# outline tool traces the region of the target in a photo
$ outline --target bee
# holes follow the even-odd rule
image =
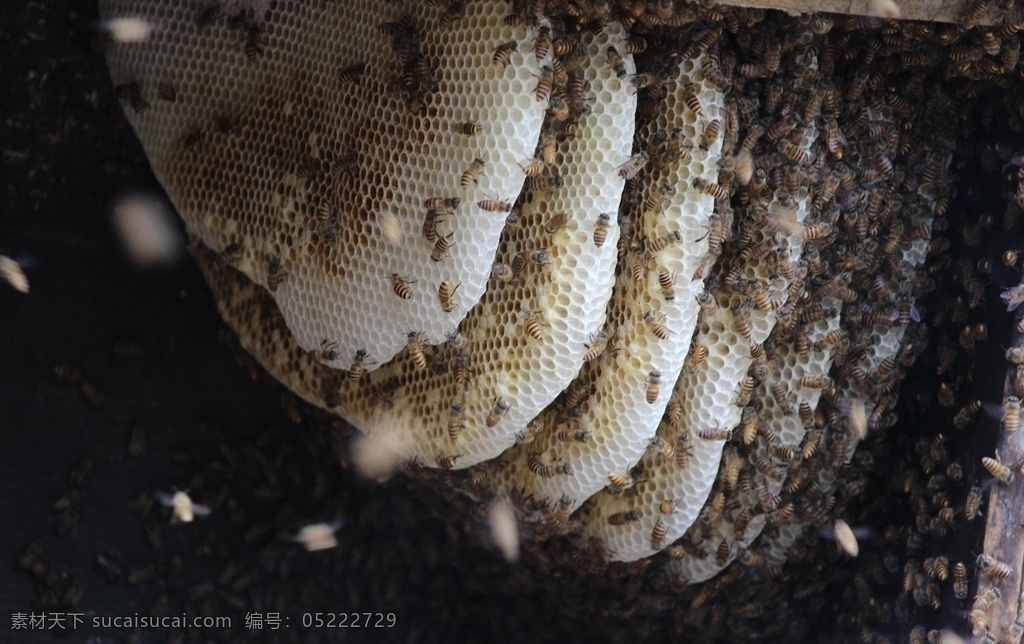
[[[832,379],[827,376],[821,375],[809,375],[799,378],[799,384],[801,387],[821,389],[827,389],[832,386],[833,382]]]
[[[451,239],[454,233],[450,233],[445,236],[438,236],[436,240],[430,257],[433,262],[438,262],[445,258],[449,249],[452,246]]]
[[[130,82],[117,85],[114,89],[115,95],[119,100],[127,100],[135,112],[138,114],[145,112],[150,106],[148,102],[143,98],[140,84],[137,82]]]
[[[541,68],[541,73],[538,79],[538,83],[534,91],[535,100],[540,101],[548,100],[550,96],[553,83],[553,71],[551,66],[546,65]]]
[[[625,475],[614,472],[609,472],[608,477],[610,486],[622,489],[630,487],[635,483],[633,479],[629,474]]]
[[[510,408],[510,403],[507,402],[500,398],[496,398],[490,411],[485,420],[486,427],[493,427],[499,423],[503,416],[507,413]]]
[[[647,382],[646,399],[649,404],[654,404],[659,396],[660,390],[660,386],[662,375],[660,371],[652,370],[648,375]]]
[[[545,165],[543,160],[534,158],[524,165],[521,163],[519,164],[526,176],[531,177],[538,175],[544,170]]]
[[[968,583],[966,567],[963,562],[957,562],[953,568],[953,583],[954,593],[957,599],[961,600],[966,599],[968,592]]]
[[[157,97],[167,102],[176,102],[177,98],[177,89],[172,83],[164,81],[159,83],[157,89]]]
[[[447,430],[450,440],[456,440],[461,431],[465,426],[463,421],[464,407],[463,403],[453,403],[450,408],[447,426]]]
[[[161,492],[156,492],[157,499],[164,505],[172,508],[172,523],[189,523],[193,521],[196,516],[205,516],[211,513],[211,509],[204,505],[194,503],[186,491],[177,491],[172,494]]]
[[[537,312],[532,312],[527,315],[525,323],[525,328],[530,336],[537,340],[541,340],[544,336],[540,325],[545,324],[541,320],[541,315]]]
[[[545,222],[544,228],[547,233],[553,234],[565,227],[571,216],[565,212],[558,212]]]
[[[727,441],[731,439],[732,435],[732,430],[727,428],[725,429],[718,427],[708,428],[704,427],[697,430],[697,435],[704,440],[718,440]]]
[[[264,43],[261,37],[261,28],[257,25],[251,25],[246,30],[246,35],[243,48],[244,54],[247,60],[251,61],[255,60],[257,56],[262,55]]]
[[[393,273],[391,277],[391,283],[393,292],[399,297],[404,300],[412,299],[413,293],[408,284],[416,282],[418,280],[410,280],[400,277],[397,273]]]
[[[436,456],[436,463],[441,469],[452,470],[456,464],[456,462],[460,455],[439,455]]]
[[[69,363],[62,363],[54,366],[54,375],[60,380],[67,383],[74,384],[78,383],[82,377],[82,371],[76,366]]]
[[[285,280],[287,273],[283,272],[281,259],[279,257],[273,259],[268,267],[267,282],[267,288],[272,292],[276,292],[280,284]]]
[[[337,359],[338,355],[337,347],[339,343],[329,341],[325,338],[321,343],[318,349],[311,350],[309,353],[310,357],[315,361],[320,362],[331,362]]]
[[[728,200],[731,194],[728,187],[716,183],[710,182],[700,177],[696,177],[692,182],[692,187],[711,196],[717,200]]]
[[[478,207],[489,212],[509,212],[512,210],[513,204],[507,201],[493,199],[495,200],[481,200],[477,202]]]
[[[612,514],[608,518],[608,523],[611,525],[620,526],[638,520],[640,517],[640,513],[635,509],[633,510],[623,511]]]
[[[667,526],[662,518],[660,516],[656,522],[651,534],[650,546],[652,550],[660,550],[664,544],[667,533]]]
[[[699,145],[700,149],[706,151],[712,146],[717,139],[720,133],[721,125],[719,119],[714,119],[707,123],[702,133]]]
[[[611,219],[609,213],[600,213],[593,235],[593,241],[598,248],[602,247],[607,238]]]
[[[219,3],[215,3],[208,6],[199,13],[196,18],[196,25],[201,28],[211,25],[223,16]]]
[[[964,510],[965,518],[969,521],[975,519],[978,514],[982,500],[982,488],[979,486],[972,486],[968,492],[964,505]]]
[[[556,439],[561,442],[567,443],[576,442],[588,442],[591,437],[591,433],[588,431],[580,429],[570,429],[563,429],[556,432]]]
[[[456,131],[467,136],[474,136],[484,131],[484,127],[480,125],[475,121],[467,121],[457,125]]]
[[[851,557],[857,557],[859,553],[859,544],[852,528],[843,519],[836,519],[833,527],[834,537],[840,550]]]
[[[1013,478],[1013,474],[1010,468],[995,458],[987,457],[981,457],[982,464],[986,470],[996,478],[1008,484],[1012,482]]]
[[[428,365],[427,359],[423,349],[422,339],[422,334],[417,332],[410,332],[408,335],[407,346],[410,357],[414,365],[421,369],[426,369]]]
[[[82,382],[80,386],[80,390],[91,406],[98,409],[102,406],[105,400],[105,394],[95,385],[89,382]]]
[[[653,334],[658,338],[662,340],[667,340],[671,333],[669,329],[662,324],[665,317],[664,313],[660,314],[653,310],[648,310],[643,314],[643,318]]]
[[[701,104],[697,95],[699,88],[695,83],[687,83],[683,89],[683,99],[688,108],[698,117],[702,117],[702,111]]]
[[[777,147],[780,152],[793,163],[803,165],[808,164],[811,160],[810,154],[787,139],[784,138],[778,141]],[[790,190],[791,193],[795,193],[795,190]]]
[[[666,269],[659,269],[658,274],[658,280],[662,295],[666,301],[671,301],[675,299],[675,286],[676,282],[674,274],[670,274]]]
[[[457,197],[445,197],[435,196],[424,201],[424,206],[430,211],[450,213],[454,211],[461,203],[461,199]]]
[[[1004,413],[1002,419],[1004,430],[1008,433],[1014,433],[1020,428],[1021,420],[1021,402],[1019,398],[1011,396],[1004,399]]]
[[[337,74],[338,79],[342,82],[347,83],[360,84],[363,76],[366,70],[366,63],[358,63],[349,66],[340,68]]]
[[[613,46],[608,46],[606,53],[608,65],[612,68],[618,78],[622,78],[626,76],[628,72],[624,59],[617,49]]]
[[[734,328],[740,335],[749,341],[752,336],[752,328],[749,319],[744,310],[738,310],[733,317]]]
[[[713,294],[706,290],[702,290],[696,297],[696,300],[706,316],[713,316],[718,310],[718,304]]]
[[[451,281],[447,280],[443,280],[439,285],[438,290],[438,297],[441,307],[445,312],[450,313],[454,309],[453,298],[454,294],[461,285],[461,281],[459,284],[453,286]]]
[[[530,470],[536,475],[542,478],[551,478],[559,474],[572,475],[572,469],[569,463],[552,463],[545,465],[539,460],[538,454],[534,453],[528,457],[527,464]]]
[[[459,386],[464,385],[473,374],[470,364],[469,356],[464,352],[461,351],[456,354],[454,361],[456,366],[454,372],[455,381]]]
[[[1014,572],[1012,567],[984,553],[978,556],[976,563],[978,570],[982,573],[994,579],[1004,579],[1010,576]]]
[[[636,176],[647,162],[649,158],[646,152],[641,151],[631,156],[629,160],[622,164],[618,168],[618,175],[622,178],[628,181]]]
[[[534,46],[535,59],[539,62],[545,58],[550,50],[552,42],[551,41],[551,31],[549,26],[541,26],[538,31]]]
[[[462,189],[468,189],[470,185],[477,182],[477,175],[481,172],[485,165],[485,161],[480,158],[475,158],[471,165],[462,174],[460,178],[460,185]]]
[[[359,349],[356,353],[352,362],[347,371],[347,380],[350,382],[358,381],[362,376],[365,370],[365,360],[368,354],[365,349]]]
[[[290,538],[290,540],[301,544],[305,547],[307,551],[312,552],[332,549],[337,546],[337,540],[335,534],[342,525],[342,521],[336,521],[331,523],[321,522],[304,526],[297,534]]]
[[[461,18],[465,15],[466,3],[461,0],[456,0],[448,4],[444,12],[439,19],[438,24],[438,28],[442,30],[448,29],[456,19]]]
[[[671,244],[680,242],[682,239],[682,235],[680,231],[675,231],[658,237],[648,242],[645,249],[648,254],[652,255],[660,252]],[[636,278],[635,273],[633,278]]]
[[[586,351],[583,356],[584,362],[590,362],[603,354],[608,344],[608,333],[605,331],[601,331],[592,339],[590,343],[586,345]]]
[[[492,62],[495,64],[507,65],[513,52],[518,51],[518,41],[512,40],[499,45],[495,50],[492,57]]]
[[[978,23],[985,13],[987,9],[989,0],[973,0],[968,9],[959,20],[959,24],[962,29],[967,30],[974,28]]]

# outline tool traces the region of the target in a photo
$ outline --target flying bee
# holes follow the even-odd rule
[[[634,509],[615,513],[608,516],[608,523],[611,525],[620,526],[638,520],[640,517],[640,512]]]
[[[518,41],[512,40],[499,45],[494,52],[492,58],[492,62],[495,64],[507,65],[513,52],[518,51]]]
[[[485,420],[486,427],[493,427],[499,423],[502,418],[508,411],[511,405],[507,402],[500,398],[495,398],[493,405]]]
[[[310,350],[309,355],[314,361],[321,362],[331,362],[337,359],[338,355],[337,347],[338,345],[337,341],[332,342],[324,338],[318,349]]]
[[[643,318],[653,334],[658,338],[665,341],[670,335],[670,330],[662,324],[665,317],[664,313],[659,313],[653,310],[648,310],[643,314]]]
[[[698,117],[702,116],[702,108],[697,93],[699,89],[695,83],[687,83],[683,89],[683,99],[688,108]]]
[[[356,353],[354,358],[348,369],[347,380],[351,382],[358,381],[362,376],[365,370],[365,360],[368,354],[365,349],[359,349]]]
[[[978,556],[976,563],[978,570],[990,577],[996,579],[1004,579],[1010,576],[1013,572],[1013,568],[1007,564],[1002,562],[984,553]]]
[[[204,505],[194,503],[186,491],[179,491],[169,494],[162,492],[156,492],[157,499],[164,505],[172,508],[172,523],[189,523],[193,521],[196,516],[205,516],[211,513],[211,509]]]
[[[593,235],[593,241],[598,248],[602,247],[607,238],[611,220],[610,214],[606,213],[600,213],[598,219]]]
[[[658,272],[658,280],[660,289],[665,300],[670,301],[675,299],[675,288],[676,280],[674,274],[670,274],[667,270],[662,268]]]
[[[661,517],[659,517],[655,524],[651,534],[650,544],[652,550],[660,550],[664,544],[668,529],[667,526]]]
[[[477,175],[481,172],[485,165],[485,161],[480,158],[475,158],[469,167],[462,174],[460,178],[460,185],[462,189],[468,189],[470,185],[477,182]]]
[[[511,202],[495,199],[493,200],[481,200],[477,202],[478,207],[489,212],[511,212],[513,205]]]
[[[447,280],[443,280],[438,287],[438,298],[441,306],[444,311],[449,313],[454,309],[453,298],[454,294],[461,285],[461,281],[459,284],[453,286],[451,281]]]
[[[699,146],[701,150],[707,151],[714,143],[720,134],[721,126],[719,119],[714,119],[706,124],[701,136]]]
[[[534,92],[535,100],[540,101],[548,100],[550,96],[553,83],[553,71],[551,66],[546,65],[541,68],[541,74],[538,78],[538,83]]]
[[[654,404],[659,396],[660,390],[660,386],[662,375],[660,371],[652,370],[648,375],[647,380],[646,399],[649,404]]]
[[[447,425],[447,432],[451,440],[456,440],[465,426],[463,419],[465,409],[463,404],[457,402],[452,404],[449,413]]]
[[[618,78],[624,78],[628,73],[625,61],[619,51],[613,46],[608,46],[606,52],[608,65],[612,68]]]
[[[421,369],[426,369],[428,365],[427,359],[423,349],[422,338],[422,334],[417,332],[410,332],[408,335],[407,346],[411,360],[415,366]]]
[[[618,167],[618,175],[624,179],[629,180],[636,176],[647,162],[649,158],[646,152],[641,151],[629,157],[631,158]]]
[[[445,258],[449,249],[452,246],[451,239],[454,233],[450,233],[445,236],[438,236],[436,240],[430,257],[433,262],[438,262]]]
[[[996,478],[1008,484],[1012,482],[1013,478],[1012,470],[997,459],[998,458],[985,457],[981,457],[982,464],[986,470]]]
[[[402,299],[407,300],[411,299],[413,297],[413,293],[408,284],[416,282],[418,280],[410,280],[400,277],[397,273],[393,273],[391,277],[391,283],[393,292]]]

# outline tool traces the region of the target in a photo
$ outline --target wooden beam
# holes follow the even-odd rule
[[[774,9],[795,14],[817,12],[837,13],[868,16],[878,15],[877,0],[718,0],[719,4],[732,6]],[[973,5],[975,0],[891,0],[899,9],[901,19],[952,23],[956,23],[963,14]],[[998,14],[997,3],[989,1],[989,6],[979,23],[985,25],[998,24],[1001,18]]]

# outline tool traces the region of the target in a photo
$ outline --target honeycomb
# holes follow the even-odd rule
[[[765,15],[638,3],[611,22],[601,3],[571,2],[550,9],[480,0],[463,4],[223,3],[199,7],[123,0],[100,3],[105,16],[142,15],[163,27],[143,45],[116,44],[109,52],[112,80],[158,176],[182,215],[223,317],[265,369],[303,399],[335,412],[401,456],[430,468],[474,468],[468,478],[473,498],[508,497],[523,523],[560,530],[612,560],[631,561],[669,550],[658,569],[675,590],[712,577],[738,559],[744,570],[782,563],[807,528],[830,519],[829,494],[840,487],[859,439],[892,424],[896,388],[916,349],[914,301],[929,287],[923,263],[938,247],[929,239],[948,198],[945,176],[952,157],[943,102],[882,64],[839,79],[818,19],[795,23],[792,33],[743,35]],[[662,39],[637,35],[667,25]]]
[[[103,16],[136,16],[162,26],[144,43],[113,46],[109,52],[110,74],[155,171],[192,231],[209,247],[225,254],[240,271],[270,290],[299,344],[339,370],[348,368],[360,351],[365,365],[383,365],[406,346],[409,332],[418,332],[429,345],[442,342],[484,292],[507,212],[482,209],[479,202],[515,200],[526,178],[521,165],[533,157],[549,97],[537,89],[552,54],[538,58],[531,49],[530,29],[505,25],[502,2],[469,2],[463,15],[451,20],[442,8],[417,3],[404,13],[389,3],[243,3],[201,6],[175,2],[100,2]],[[446,308],[438,302],[437,287],[446,280],[460,287]],[[437,231],[428,240],[421,231],[430,211]],[[494,61],[496,48],[512,48],[504,61]]]

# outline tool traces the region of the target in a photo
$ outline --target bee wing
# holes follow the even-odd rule
[[[155,495],[158,501],[162,504],[166,506],[173,506],[174,502],[173,499],[173,495],[162,491],[157,491]]]
[[[200,516],[204,516],[208,515],[213,511],[210,507],[200,504],[193,502],[192,505],[192,510],[194,514]]]

